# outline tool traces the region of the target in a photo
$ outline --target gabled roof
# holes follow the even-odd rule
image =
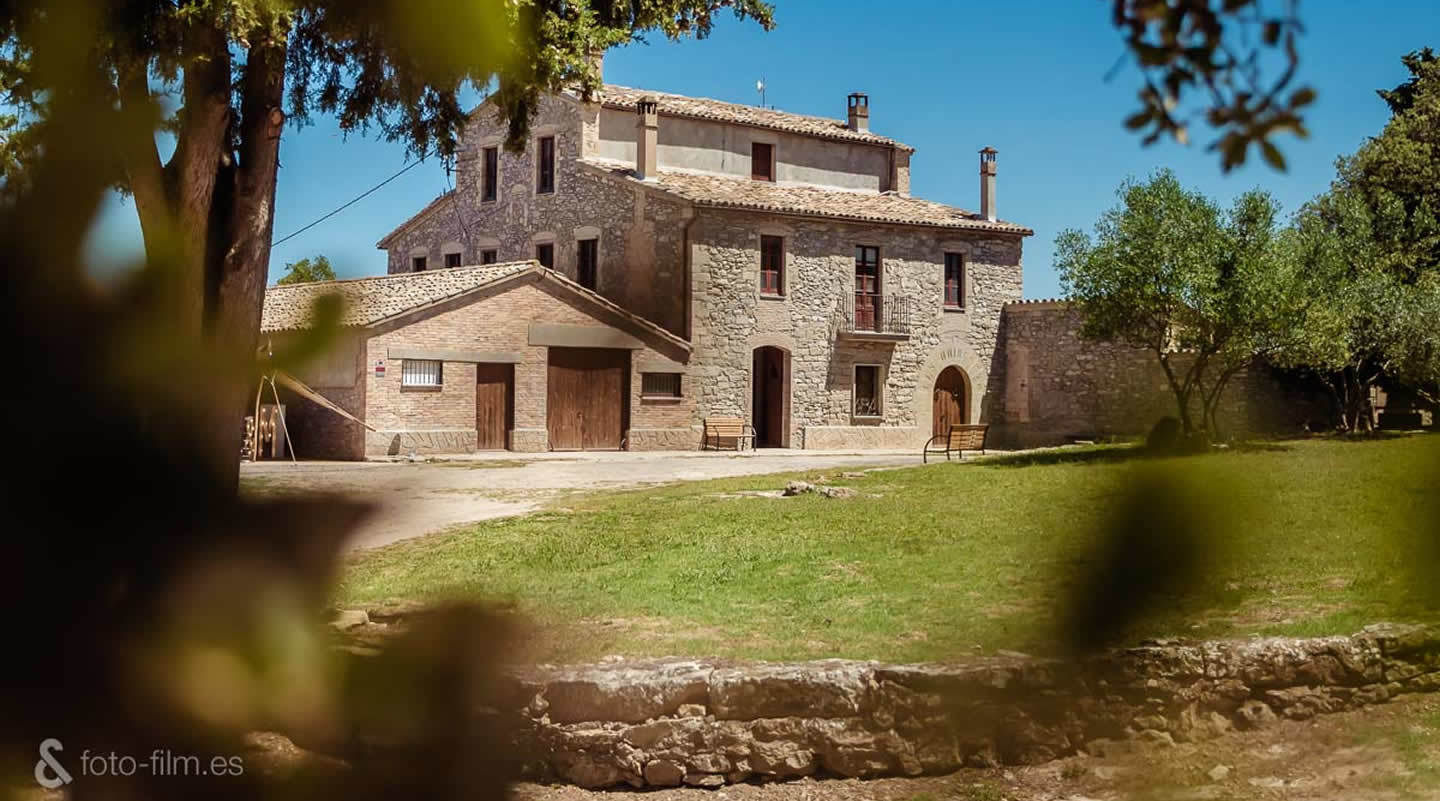
[[[634,110],[638,100],[649,95],[657,99],[659,114],[698,119],[728,122],[842,141],[848,141],[895,147],[914,152],[913,148],[890,138],[869,132],[852,131],[842,120],[798,114],[771,109],[722,101],[606,84],[602,88],[596,99],[604,106],[617,109]]]
[[[739,209],[863,222],[886,223],[988,231],[1028,236],[1034,234],[1031,229],[1006,221],[989,221],[969,211],[922,199],[896,194],[782,184],[729,176],[661,170],[652,181],[642,182],[634,177],[633,165],[612,160],[586,159],[583,163],[611,178],[654,188],[701,206]]]
[[[620,318],[632,326],[654,335],[689,353],[690,343],[647,319],[626,310],[595,292],[532,260],[488,265],[439,269],[354,279],[271,286],[266,289],[260,331],[267,333],[304,329],[311,324],[311,311],[317,299],[338,294],[344,302],[339,325],[347,327],[375,326],[433,305],[529,275],[554,281],[560,287]]]
[[[377,242],[376,247],[380,249],[387,248],[389,241],[405,231],[421,219],[442,206],[454,196],[455,190],[451,189],[441,194],[419,211],[407,219]]]

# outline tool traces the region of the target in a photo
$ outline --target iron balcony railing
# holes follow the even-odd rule
[[[850,293],[845,296],[840,333],[860,335],[875,334],[894,336],[910,336],[911,297],[901,295],[884,295],[864,293]]]

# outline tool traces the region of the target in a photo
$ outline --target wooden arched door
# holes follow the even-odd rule
[[[948,434],[951,425],[968,423],[967,382],[965,375],[959,368],[952,366],[944,369],[937,378],[933,395],[933,434],[937,435]]]

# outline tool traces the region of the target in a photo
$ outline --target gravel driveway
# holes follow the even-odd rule
[[[341,493],[378,505],[377,512],[359,527],[349,546],[353,549],[373,548],[461,524],[531,512],[547,500],[569,492],[630,487],[770,473],[920,464],[917,453],[883,452],[763,451],[740,452],[604,452],[528,454],[478,454],[474,457],[432,462],[263,462],[242,464],[242,489],[257,494],[316,491]]]

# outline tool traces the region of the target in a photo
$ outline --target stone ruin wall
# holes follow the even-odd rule
[[[1078,438],[1145,435],[1161,417],[1177,415],[1174,396],[1153,353],[1114,342],[1098,342],[1080,337],[1083,314],[1064,301],[1028,301],[1006,305],[1001,321],[995,373],[991,376],[987,405],[995,447],[1032,447],[1059,444]],[[1222,436],[1301,433],[1308,423],[1330,420],[1328,399],[1260,363],[1233,378],[1222,397],[1219,421]],[[1191,412],[1199,419],[1201,404],[1197,394]]]
[[[1040,763],[1084,751],[1094,753],[1123,738],[1165,742],[1200,740],[1228,730],[1258,728],[1278,718],[1301,719],[1385,701],[1401,693],[1440,689],[1440,629],[1380,624],[1353,636],[1154,645],[1118,651],[1077,664],[1015,657],[964,665],[894,665],[836,660],[801,664],[722,665],[696,661],[616,664],[536,671],[515,679],[501,714],[518,716],[520,754],[532,779],[568,782],[585,787],[719,786],[740,781],[822,775],[849,777],[908,776],[951,772],[963,766]]]

